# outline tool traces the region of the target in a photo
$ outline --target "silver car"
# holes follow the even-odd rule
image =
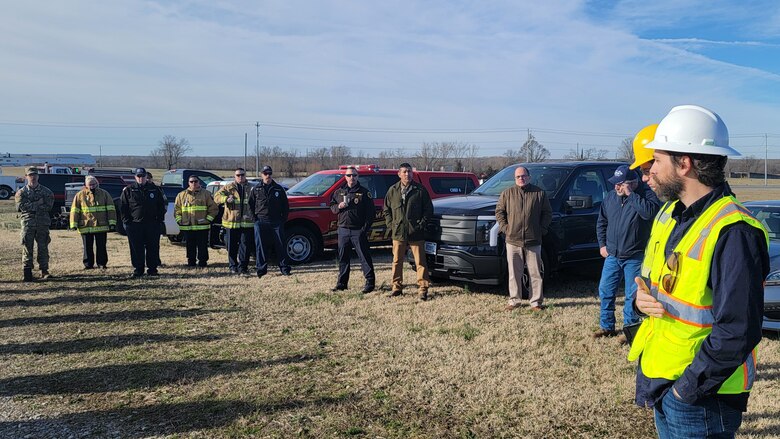
[[[764,303],[764,316],[762,328],[769,331],[780,331],[780,199],[770,201],[753,201],[743,203],[767,229],[770,240],[769,248],[770,264],[770,274],[766,277]]]

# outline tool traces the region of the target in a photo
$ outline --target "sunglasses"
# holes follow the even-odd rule
[[[356,177],[358,175],[356,174],[345,174],[345,177],[352,178],[352,177]]]
[[[666,263],[667,267],[671,272],[663,276],[662,281],[662,285],[664,289],[667,293],[672,293],[677,281],[680,265],[680,252],[673,252],[667,259]]]
[[[199,183],[199,180],[190,180],[189,183]]]
[[[235,174],[236,177],[241,177],[247,175],[244,173],[240,173],[242,174]]]

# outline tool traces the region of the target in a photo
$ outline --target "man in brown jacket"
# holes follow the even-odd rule
[[[527,264],[531,287],[530,302],[531,310],[542,311],[543,295],[543,283],[541,271],[541,252],[542,236],[546,234],[552,219],[552,209],[544,190],[530,183],[530,173],[527,168],[518,165],[514,174],[516,185],[501,192],[496,208],[496,218],[501,230],[505,236],[509,278],[508,283],[510,298],[506,310],[511,311],[521,306],[521,284],[525,265]]]

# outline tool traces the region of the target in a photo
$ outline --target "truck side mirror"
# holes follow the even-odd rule
[[[580,195],[570,195],[567,201],[569,205],[573,209],[579,209],[592,208],[593,206],[592,196],[588,195],[578,196]]]

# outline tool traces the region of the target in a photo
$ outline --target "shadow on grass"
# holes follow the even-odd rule
[[[763,363],[759,361],[758,365],[757,374],[757,380],[764,381],[768,381],[773,382],[780,379],[780,364],[774,363]]]
[[[204,310],[159,309],[155,310],[122,311],[91,314],[77,314],[31,317],[24,317],[4,320],[0,320],[0,328],[40,324],[71,323],[75,322],[84,323],[98,323],[128,321],[150,320],[171,318],[192,317],[213,313],[233,312],[238,311],[234,309],[212,310]]]
[[[181,296],[171,296],[167,297],[159,296],[150,297],[146,296],[95,296],[79,294],[80,295],[70,295],[52,298],[26,299],[21,299],[0,301],[0,308],[7,307],[17,307],[15,306],[29,307],[78,304],[87,304],[120,303],[129,301],[150,300],[169,300],[181,298]]]
[[[772,424],[754,428],[745,427],[739,430],[740,435],[753,435],[757,437],[780,437],[780,411],[754,413],[749,411],[745,413],[745,420],[759,421],[760,420]]]
[[[181,342],[202,342],[220,340],[221,336],[206,335],[198,336],[179,336],[167,334],[132,334],[130,335],[107,336],[51,342],[8,344],[0,345],[0,355],[29,354],[45,355],[50,354],[71,354],[116,349],[124,347],[152,343]]]
[[[30,375],[0,380],[0,396],[29,395],[77,394],[86,393],[123,391],[128,390],[196,382],[216,376],[233,374],[249,370],[281,364],[290,364],[322,358],[321,356],[307,355],[297,355],[273,360],[261,361],[196,360],[190,361],[170,361],[115,365],[85,368],[39,375]]]
[[[266,414],[308,407],[323,409],[330,405],[342,403],[350,397],[325,397],[310,399],[288,399],[257,404],[238,400],[213,400],[168,404],[158,404],[134,408],[129,407],[111,410],[87,412],[63,415],[54,418],[0,423],[0,437],[50,437],[54,434],[59,437],[109,437],[140,438],[178,434],[184,434],[198,430],[223,428],[240,418],[254,415],[259,416]]]

